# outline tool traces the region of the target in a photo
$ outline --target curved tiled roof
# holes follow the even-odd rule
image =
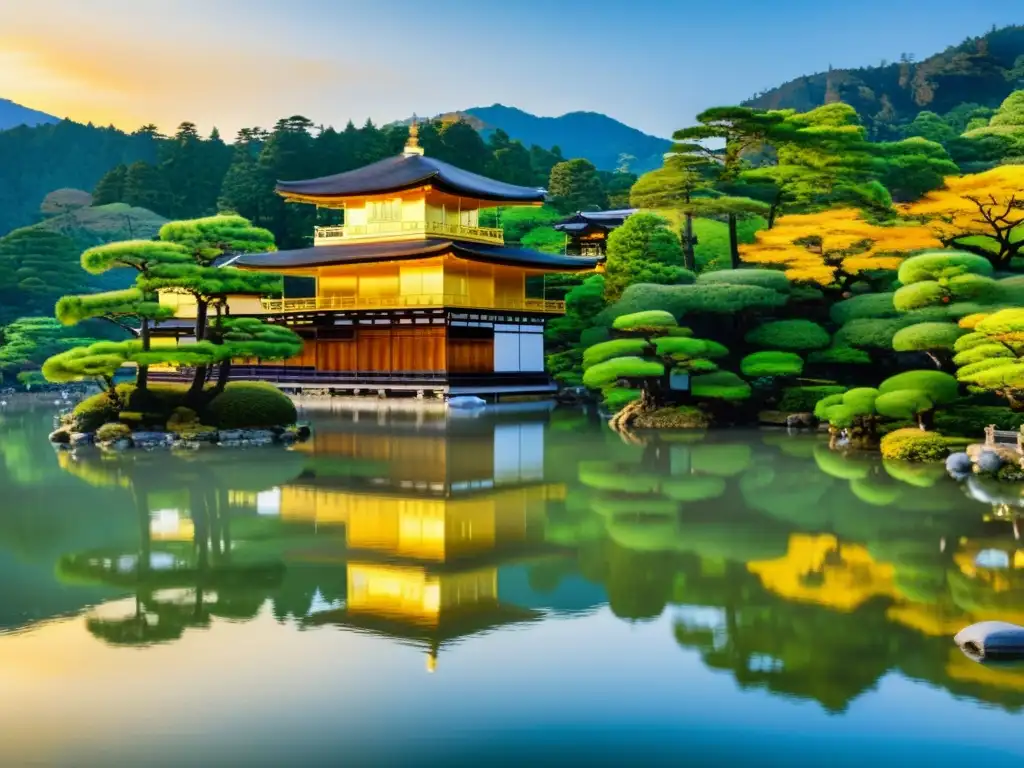
[[[594,269],[598,263],[598,258],[544,253],[522,249],[440,239],[429,239],[398,242],[316,246],[310,248],[245,255],[238,258],[233,265],[242,268],[273,270],[293,268],[365,263],[422,258],[450,252],[461,258],[488,263],[551,271],[584,271]]]
[[[428,184],[451,194],[496,202],[523,203],[539,203],[544,201],[546,193],[542,189],[512,185],[463,170],[437,159],[416,154],[391,157],[358,169],[320,178],[297,181],[279,181],[276,188],[279,194],[309,197],[349,197],[396,192]]]

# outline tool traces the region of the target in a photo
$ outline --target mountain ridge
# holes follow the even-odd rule
[[[887,138],[888,127],[912,121],[922,110],[945,114],[963,104],[972,103],[985,107],[995,107],[1015,89],[1024,87],[1024,25],[1010,25],[964,41],[916,62],[911,54],[902,54],[899,60],[870,67],[831,69],[792,79],[742,102],[744,106],[766,109],[791,109],[807,111],[831,102],[841,101],[854,107],[867,125],[879,138]]]
[[[478,106],[438,114],[432,119],[451,120],[463,119],[486,137],[497,128],[503,130],[513,139],[517,139],[527,146],[535,144],[547,148],[558,146],[566,158],[584,157],[603,170],[614,170],[619,166],[621,155],[631,155],[630,169],[635,172],[642,172],[660,166],[663,155],[672,144],[670,140],[648,134],[600,112],[576,110],[555,117],[535,115],[518,108],[496,103],[489,106]],[[409,124],[411,117],[397,122]]]
[[[31,127],[43,124],[52,124],[60,122],[60,118],[41,111],[24,106],[8,99],[0,98],[0,131],[24,125]]]

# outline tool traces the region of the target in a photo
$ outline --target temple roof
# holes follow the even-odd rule
[[[579,211],[555,224],[553,229],[569,233],[578,233],[597,228],[608,230],[619,226],[638,209],[616,209],[604,211],[585,212]]]
[[[557,271],[584,271],[594,269],[598,263],[598,258],[545,253],[515,248],[441,239],[428,239],[394,242],[372,242],[341,245],[317,246],[301,249],[243,255],[233,265],[242,268],[272,270],[416,259],[444,254],[450,252],[461,258],[474,261],[533,269]]]
[[[542,203],[546,197],[543,189],[512,185],[463,170],[437,159],[415,154],[407,154],[390,157],[358,169],[320,178],[296,181],[278,181],[276,189],[279,194],[326,198],[362,196],[396,192],[428,184],[454,195],[496,202],[521,203]]]

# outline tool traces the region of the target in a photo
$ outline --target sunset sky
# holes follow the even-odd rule
[[[461,0],[358,0],[8,0],[0,4],[0,96],[59,116],[132,129],[153,121],[165,132],[190,119],[205,132],[215,125],[229,138],[242,126],[270,126],[279,117],[301,113],[318,123],[342,125],[348,120],[381,122],[500,102],[544,116],[577,110],[598,110],[653,134],[668,135],[705,107],[737,101],[796,76],[834,67],[872,65],[910,51],[920,58],[998,25],[1024,22],[1024,13],[1011,3],[977,8],[960,0],[734,0],[727,4],[684,0],[518,0],[502,4]]]

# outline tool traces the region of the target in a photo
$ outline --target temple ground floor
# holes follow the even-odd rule
[[[396,396],[476,395],[490,400],[513,395],[549,395],[557,390],[544,368],[544,316],[488,310],[423,309],[368,312],[311,312],[260,318],[287,325],[304,339],[303,353],[289,360],[269,363],[251,359],[233,361],[232,380],[257,380],[271,382],[286,390],[322,389],[333,393]],[[188,343],[189,323],[176,320],[157,328],[156,335],[177,337],[179,345]],[[177,378],[190,372],[165,370],[151,373],[157,379]]]

